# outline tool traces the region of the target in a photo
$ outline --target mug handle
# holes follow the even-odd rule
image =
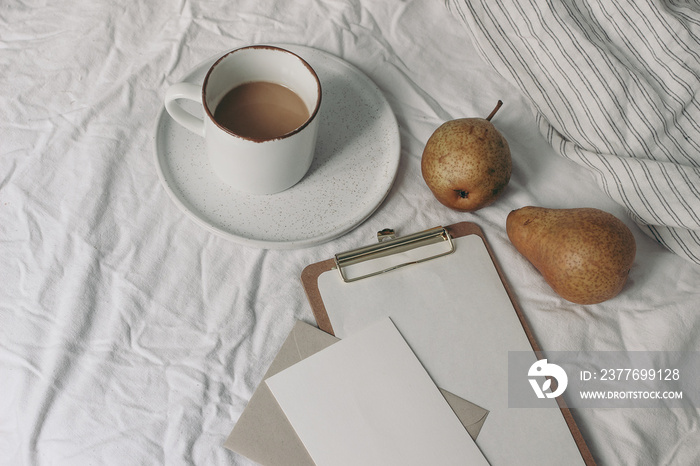
[[[202,106],[202,93],[201,86],[185,82],[181,82],[172,85],[166,92],[164,100],[166,110],[175,121],[187,129],[201,136],[204,136],[204,121],[185,110],[175,101],[179,99],[185,99],[197,102]]]

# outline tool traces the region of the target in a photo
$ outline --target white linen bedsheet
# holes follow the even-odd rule
[[[601,191],[589,171],[557,155],[542,137],[526,100],[479,57],[464,26],[441,2],[347,0],[138,2],[134,0],[53,2],[8,0],[0,8],[0,325],[0,465],[153,464],[251,464],[221,446],[296,319],[314,322],[298,277],[305,265],[372,241],[376,231],[391,226],[399,235],[466,219],[481,225],[541,346],[546,350],[700,350],[700,267],[678,257],[644,234],[618,205]],[[251,249],[218,237],[197,226],[171,202],[159,182],[153,162],[154,125],[165,90],[203,60],[222,51],[255,43],[291,43],[311,46],[336,55],[362,69],[386,95],[399,121],[403,157],[393,189],[375,214],[353,231],[328,243],[301,250],[284,251]],[[505,218],[511,210],[528,204],[552,207],[596,206],[617,215],[632,228],[639,250],[626,287],[618,297],[599,305],[579,306],[560,299],[510,244],[505,233]],[[465,116],[487,116],[499,98],[505,103],[493,121],[510,142],[514,168],[509,188],[495,204],[472,214],[454,212],[435,201],[420,176],[420,158],[425,141],[443,120]],[[698,410],[592,409],[573,413],[599,464],[696,464],[700,462],[700,417]]]

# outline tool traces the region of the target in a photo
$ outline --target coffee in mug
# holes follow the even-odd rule
[[[312,163],[317,136],[322,92],[320,80],[311,66],[304,59],[289,51],[275,46],[259,45],[236,49],[219,58],[209,69],[202,85],[183,82],[172,85],[165,94],[165,107],[172,118],[181,125],[204,138],[209,163],[216,176],[237,190],[253,194],[273,194],[290,188],[302,179]],[[189,113],[177,103],[178,98],[200,102],[204,111],[203,119]]]
[[[257,81],[239,85],[231,90],[221,99],[214,112],[214,120],[222,126],[234,133],[241,136],[254,139],[270,139],[282,136],[302,126],[310,116],[309,111],[301,98],[290,89],[282,85],[270,82]]]

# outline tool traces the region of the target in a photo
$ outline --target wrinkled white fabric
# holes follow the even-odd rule
[[[306,265],[376,240],[375,231],[392,226],[399,235],[466,219],[481,225],[535,334],[544,350],[623,349],[700,350],[700,269],[663,248],[629,220],[624,209],[601,192],[589,171],[557,155],[541,135],[522,95],[479,57],[463,24],[440,2],[347,0],[138,2],[133,0],[52,2],[9,0],[0,9],[0,337],[0,465],[151,464],[251,464],[221,446],[296,319],[314,322],[298,276]],[[357,66],[384,91],[399,121],[403,157],[393,189],[375,214],[350,233],[321,246],[289,251],[251,249],[217,237],[196,225],[170,201],[158,179],[153,160],[154,126],[166,89],[204,59],[235,47],[264,42],[302,44],[330,52]],[[507,240],[504,221],[510,210],[529,204],[551,207],[593,206],[606,210],[627,221],[637,239],[638,253],[627,285],[619,297],[596,306],[578,306],[560,299]],[[499,98],[506,102],[493,121],[510,143],[514,168],[509,188],[495,204],[473,214],[457,213],[436,202],[420,176],[420,159],[424,143],[441,122],[454,117],[487,115]],[[690,464],[699,462],[698,411],[658,410],[580,410],[574,415],[600,464]]]

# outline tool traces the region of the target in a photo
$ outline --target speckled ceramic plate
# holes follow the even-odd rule
[[[237,192],[219,180],[211,171],[206,157],[203,139],[179,126],[162,107],[157,120],[155,140],[155,162],[160,180],[175,204],[201,226],[225,238],[250,246],[271,249],[287,249],[307,247],[325,242],[346,233],[367,219],[380,205],[388,193],[396,176],[400,155],[399,131],[395,117],[386,99],[373,82],[355,67],[332,55],[309,47],[280,44],[302,57],[314,67],[322,83],[322,102],[318,140],[314,161],[305,177],[296,185],[281,193],[270,195],[251,195]],[[197,66],[181,80],[201,84],[209,67],[223,52]]]

